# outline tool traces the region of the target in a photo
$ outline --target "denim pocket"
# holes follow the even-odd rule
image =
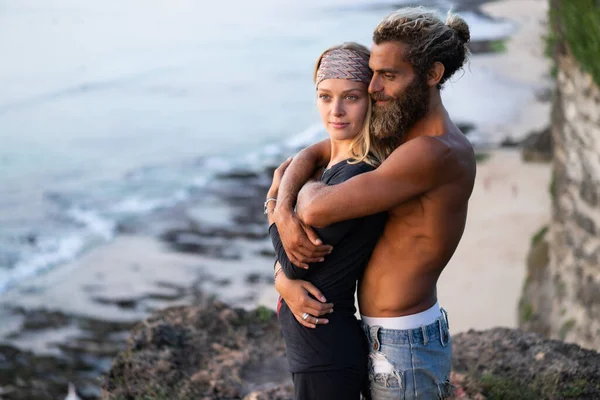
[[[380,373],[378,374],[370,374],[370,393],[372,399],[383,400],[401,400],[405,399],[404,383],[402,374],[395,372],[394,373],[384,374]]]

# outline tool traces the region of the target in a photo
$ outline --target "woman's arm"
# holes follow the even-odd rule
[[[276,208],[276,212],[281,213],[285,212],[290,214],[294,210],[298,193],[302,187],[313,175],[316,169],[326,166],[330,159],[331,145],[329,139],[327,139],[310,146],[299,152],[293,159],[291,163],[287,168],[279,186],[278,195],[278,200]]]

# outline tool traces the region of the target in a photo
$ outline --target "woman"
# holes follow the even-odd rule
[[[334,250],[322,262],[313,264],[306,270],[291,263],[282,246],[277,228],[270,218],[270,233],[277,256],[275,280],[281,272],[291,279],[301,278],[310,282],[320,289],[329,301],[335,304],[335,313],[330,314],[328,324],[310,330],[300,324],[281,298],[278,313],[287,349],[287,356],[293,378],[296,400],[346,400],[359,399],[361,390],[367,379],[367,351],[364,335],[355,316],[355,296],[356,284],[385,225],[385,213],[338,223],[324,228],[314,228],[323,242],[334,246]],[[368,87],[373,72],[368,68],[369,52],[364,46],[354,43],[346,43],[326,50],[318,59],[314,74],[314,79],[318,96],[317,105],[331,144],[331,155],[329,164],[320,176],[321,181],[330,185],[338,184],[354,176],[375,169],[390,152],[369,135],[371,104]],[[278,183],[275,178],[265,206],[272,210]]]

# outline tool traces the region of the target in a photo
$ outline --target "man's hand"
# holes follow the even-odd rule
[[[267,197],[272,197],[276,198],[279,190],[280,183],[286,170],[292,161],[292,157],[290,157],[282,163],[279,167],[274,170],[273,176],[272,183],[267,195]]]
[[[302,325],[308,328],[316,328],[316,324],[327,324],[329,320],[321,317],[333,312],[333,303],[327,303],[325,298],[321,292],[313,285],[309,282],[301,280],[294,280],[288,279],[283,273],[279,273],[275,282],[275,287],[290,309],[298,322]],[[301,318],[305,313],[309,314],[306,319]],[[320,301],[314,299],[309,296],[309,292],[311,294]]]
[[[333,249],[331,245],[324,245],[312,228],[302,222],[295,212],[276,208],[273,214],[273,219],[277,226],[283,246],[290,261],[295,265],[302,268],[309,268],[308,263],[319,262],[324,261],[324,257],[330,254]]]

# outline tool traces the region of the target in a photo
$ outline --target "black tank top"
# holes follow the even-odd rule
[[[308,270],[297,267],[291,263],[284,250],[275,224],[271,225],[269,231],[278,259],[287,277],[291,279],[302,279],[310,282],[316,286],[334,306],[334,312],[325,317],[330,321],[325,325],[318,325],[316,329],[306,328],[298,323],[286,304],[282,302],[279,313],[279,318],[287,348],[287,356],[291,372],[305,372],[352,368],[364,368],[367,356],[364,335],[355,316],[355,294],[357,282],[360,278],[384,227],[387,213],[379,213],[374,215],[336,223],[324,228],[314,228],[323,242],[335,246],[332,252],[323,262],[311,264]],[[329,185],[334,185],[345,181],[359,174],[373,170],[371,166],[363,162],[356,164],[350,164],[345,160],[334,165],[323,173],[321,181]]]

